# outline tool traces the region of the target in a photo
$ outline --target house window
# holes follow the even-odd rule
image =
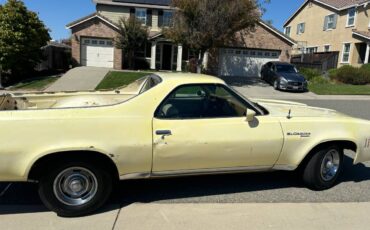
[[[290,36],[291,31],[291,27],[289,26],[290,27],[286,27],[285,30],[285,35]]]
[[[325,17],[325,21],[324,30],[326,30],[335,29],[336,27],[336,15],[334,14],[330,14],[332,15],[329,15]]]
[[[316,53],[318,51],[318,47],[310,47],[306,48],[306,53]]]
[[[147,23],[147,10],[143,8],[136,8],[135,13],[136,18],[141,21],[143,25],[146,25]]]
[[[297,34],[303,34],[305,31],[305,23],[300,23],[299,25],[298,23],[297,30]]]
[[[350,26],[354,26],[355,22],[356,10],[356,8],[352,8],[348,10],[347,20],[347,24],[348,28]]]
[[[324,52],[329,52],[330,51],[330,47],[332,46],[329,45],[324,45]]]
[[[166,10],[164,11],[163,12],[163,26],[168,27],[172,26],[173,12],[173,11]]]
[[[350,55],[351,44],[349,43],[345,43],[343,46],[342,62],[343,63],[349,63],[349,59]]]

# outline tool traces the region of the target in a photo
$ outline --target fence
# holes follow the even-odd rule
[[[299,68],[313,68],[318,70],[322,72],[326,72],[330,69],[334,69],[337,68],[339,55],[339,52],[321,52],[319,53],[310,53],[298,55],[293,55],[291,58],[291,63],[298,67]]]

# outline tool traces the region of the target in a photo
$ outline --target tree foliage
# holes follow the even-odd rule
[[[177,9],[173,19],[173,26],[165,31],[165,35],[176,42],[185,44],[200,54],[199,65],[201,65],[201,61],[205,52],[211,48],[221,46],[228,43],[233,40],[237,39],[236,32],[242,31],[246,32],[252,30],[262,15],[261,4],[255,0],[176,0],[172,0],[172,6]]]
[[[43,58],[41,47],[45,46],[50,39],[49,31],[38,17],[36,13],[28,10],[22,1],[18,0],[9,0],[4,5],[0,6],[0,63],[3,69],[11,73],[12,77],[23,77],[28,71],[32,71],[34,68]]]
[[[135,17],[131,17],[127,19],[121,18],[119,28],[119,34],[116,39],[116,47],[123,50],[125,56],[128,60],[129,69],[135,68],[135,57],[134,55],[136,50],[142,49],[147,41],[149,35],[148,28],[142,25],[142,22]]]

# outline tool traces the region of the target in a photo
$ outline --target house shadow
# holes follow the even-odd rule
[[[123,181],[116,184],[114,191],[107,205],[97,213],[105,212],[136,203],[166,202],[168,200],[177,200],[195,198],[200,198],[209,196],[235,194],[245,192],[251,192],[292,188],[300,188],[305,189],[303,184],[300,178],[296,172],[275,171],[275,172],[240,174],[235,174],[174,178],[160,179]],[[35,213],[49,211],[43,207],[37,192],[37,184],[21,183],[14,183],[4,195],[0,197],[0,215],[5,214]],[[362,164],[352,165],[353,159],[349,157],[345,156],[344,161],[344,171],[338,183],[349,182],[360,182],[370,180],[370,168]],[[1,190],[7,185],[1,182],[0,188]]]

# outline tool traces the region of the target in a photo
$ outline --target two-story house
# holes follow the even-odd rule
[[[147,66],[154,70],[163,70],[182,71],[187,62],[192,58],[196,58],[196,54],[186,47],[181,44],[176,44],[162,36],[162,28],[170,26],[172,19],[174,10],[171,6],[171,0],[92,0],[96,5],[96,12],[92,14],[77,20],[67,25],[67,29],[71,29],[72,35],[72,54],[73,58],[78,65],[87,66],[94,66],[121,69],[124,65],[123,54],[122,50],[116,48],[114,42],[118,34],[119,24],[121,18],[137,17],[143,24],[149,28],[149,41],[142,50],[136,50],[135,57],[147,62]],[[224,47],[221,47],[212,53],[212,55],[206,56],[206,68],[212,69],[212,73],[221,76],[258,76],[262,65],[267,62],[275,60],[290,61],[290,54],[294,41],[290,38],[262,21],[256,26],[254,33],[241,33],[237,42]]]
[[[309,53],[339,51],[338,66],[350,64],[356,66],[369,63],[370,44],[369,19],[369,14],[370,0],[306,0],[303,4],[287,21],[284,26],[286,35],[296,40],[298,45],[294,49],[293,54],[304,53]]]

